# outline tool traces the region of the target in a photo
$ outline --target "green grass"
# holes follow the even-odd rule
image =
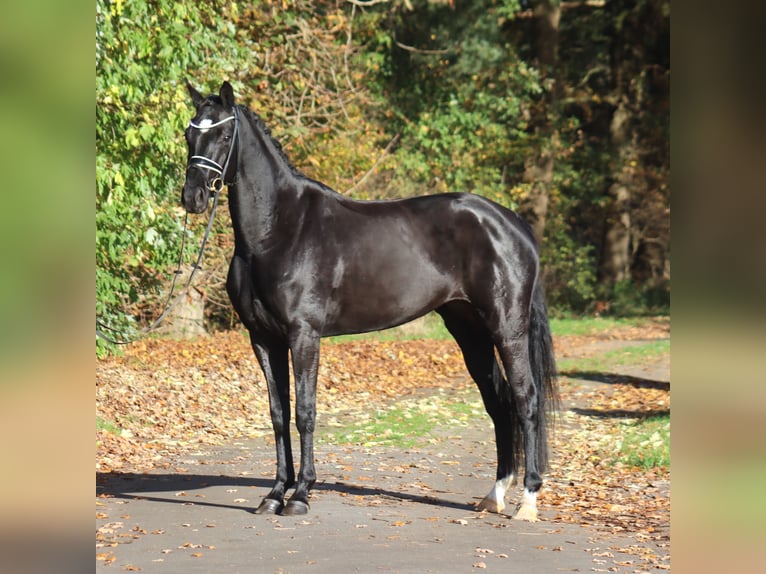
[[[96,419],[96,430],[104,430],[112,434],[119,435],[121,434],[122,430],[117,426],[113,423],[102,418],[97,416]]]
[[[401,448],[408,448],[435,440],[432,433],[438,427],[463,427],[485,413],[480,400],[476,397],[462,398],[439,396],[433,396],[420,399],[399,402],[387,408],[378,410],[371,416],[355,416],[353,423],[330,426],[320,429],[317,440],[323,444],[374,446],[389,446]]]
[[[657,360],[670,352],[670,340],[657,340],[600,353],[596,356],[573,359],[562,359],[557,362],[557,366],[560,372],[583,371],[604,371],[625,365],[640,364]]]
[[[384,330],[352,335],[344,335],[331,337],[327,340],[332,343],[361,340],[396,341],[419,339],[432,339],[441,340],[452,339],[440,316],[434,311],[425,316],[400,326]],[[614,317],[579,317],[575,318],[550,318],[551,332],[556,336],[569,335],[593,335],[620,328],[641,326],[651,321],[651,318],[641,317],[618,318]]]
[[[659,467],[670,467],[670,414],[663,414],[636,421],[627,422],[623,423],[621,439],[618,443],[618,454],[614,461],[619,461],[626,465],[648,469]]]
[[[357,340],[398,341],[421,339],[434,339],[438,340],[451,339],[451,336],[447,330],[441,318],[434,311],[423,317],[400,326],[384,330],[352,335],[344,335],[331,337],[327,338],[330,343],[338,343]]]

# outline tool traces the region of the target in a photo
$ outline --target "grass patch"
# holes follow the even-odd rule
[[[607,371],[616,367],[638,364],[655,361],[670,353],[670,340],[656,340],[636,345],[632,345],[598,354],[598,356],[572,359],[562,359],[556,362],[560,372],[586,371]]]
[[[405,340],[426,339],[447,340],[452,338],[439,315],[434,311],[425,316],[400,326],[384,330],[358,334],[329,337],[328,342],[334,343],[357,340],[399,341]],[[640,317],[580,317],[576,318],[550,318],[550,324],[552,333],[557,336],[576,335],[594,335],[616,329],[641,326],[651,323],[652,318]]]
[[[96,419],[96,431],[104,430],[110,433],[118,436],[122,433],[122,429],[121,429],[113,423],[102,418],[97,416]]]
[[[630,466],[648,469],[659,467],[670,467],[670,414],[664,414],[646,418],[642,420],[623,423],[621,430],[621,439],[618,443],[618,456],[613,460]]]
[[[437,427],[464,427],[486,414],[480,400],[467,400],[456,397],[433,396],[419,399],[399,402],[387,408],[381,409],[372,414],[356,414],[352,422],[340,423],[330,418],[329,426],[321,429],[318,435],[318,442],[326,444],[368,446],[390,446],[400,448],[407,448],[436,441],[433,432]]]
[[[334,336],[326,340],[331,343],[338,343],[357,340],[400,341],[423,339],[431,339],[440,340],[451,339],[451,336],[447,330],[440,316],[433,312],[403,325],[384,330],[358,334]]]

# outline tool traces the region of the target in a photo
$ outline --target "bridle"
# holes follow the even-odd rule
[[[238,139],[238,115],[236,106],[232,108],[232,115],[212,124],[209,119],[202,120],[199,124],[192,121],[189,122],[189,127],[201,130],[203,133],[210,129],[217,127],[233,120],[234,122],[234,129],[226,159],[223,165],[221,165],[215,161],[204,156],[196,155],[191,156],[187,165],[187,170],[194,167],[213,172],[217,175],[209,184],[209,190],[217,195],[225,185],[232,183],[224,181],[234,149]]]
[[[234,128],[229,149],[223,166],[206,157],[195,155],[190,158],[187,168],[195,167],[213,172],[218,175],[209,183],[209,190],[214,193],[213,202],[208,223],[200,247],[199,253],[187,283],[188,288],[201,262],[207,240],[211,231],[217,207],[219,195],[224,186],[234,183],[234,180],[228,183],[224,181],[235,146],[238,140],[238,113],[236,106],[232,108],[232,115],[211,124],[209,119],[204,119],[198,125],[191,120],[188,126],[205,131],[233,120]],[[186,217],[188,218],[188,211]]]

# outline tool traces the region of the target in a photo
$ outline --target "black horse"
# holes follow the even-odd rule
[[[204,213],[212,193],[227,185],[235,242],[226,288],[236,311],[249,332],[252,345],[267,382],[277,455],[276,483],[255,512],[260,513],[306,514],[309,494],[316,479],[313,446],[320,337],[372,331],[399,325],[435,309],[461,348],[468,371],[477,384],[494,425],[498,460],[496,484],[478,507],[498,513],[521,460],[525,460],[524,493],[516,518],[536,520],[536,498],[547,461],[546,416],[557,397],[555,363],[539,268],[538,250],[529,227],[516,213],[479,196],[460,192],[391,201],[355,201],[303,175],[293,167],[258,115],[235,102],[231,85],[224,81],[218,95],[203,96],[186,81],[196,112],[186,132],[189,155],[182,200],[187,212]],[[288,350],[291,356],[296,388],[296,421],[301,445],[300,469],[296,479],[290,438],[289,371]],[[296,489],[285,505],[286,490],[294,485]]]

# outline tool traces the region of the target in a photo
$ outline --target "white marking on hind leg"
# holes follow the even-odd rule
[[[477,507],[478,510],[484,510],[495,513],[501,513],[505,507],[505,495],[509,487],[513,480],[513,474],[507,477],[496,481],[493,487],[485,498],[481,501]]]
[[[534,522],[538,520],[538,514],[536,504],[537,496],[537,492],[531,492],[525,488],[523,494],[522,501],[519,509],[515,515],[514,519]]]

